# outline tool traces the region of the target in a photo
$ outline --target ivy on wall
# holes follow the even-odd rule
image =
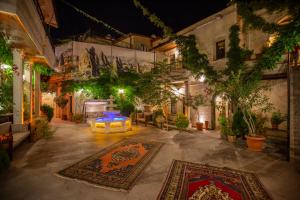
[[[300,3],[297,1],[288,0],[286,1],[272,1],[272,2],[264,0],[258,1],[241,1],[237,0],[236,3],[237,3],[238,13],[243,19],[245,23],[245,27],[252,29],[260,30],[266,33],[272,34],[276,33],[278,37],[274,43],[269,47],[263,49],[261,57],[257,59],[254,69],[264,70],[267,69],[273,69],[276,65],[282,58],[283,54],[289,51],[293,51],[296,46],[300,44]],[[277,24],[268,22],[262,17],[256,14],[256,10],[257,11],[262,9],[266,9],[269,13],[273,13],[276,11],[286,11],[290,18],[290,22],[283,24]]]
[[[175,41],[180,52],[182,56],[183,67],[191,71],[194,76],[198,78],[203,74],[205,74],[208,82],[212,82],[217,80],[217,72],[213,68],[213,67],[209,65],[209,61],[206,55],[199,52],[197,45],[196,39],[194,35],[185,36],[181,35],[176,35],[171,28],[164,23],[159,17],[152,13],[137,0],[132,0],[135,6],[142,11],[143,15],[149,19],[154,25],[162,30],[165,37],[169,37],[170,39]]]
[[[35,71],[39,72],[41,75],[50,76],[54,73],[54,70],[49,67],[46,65],[42,63],[34,63],[32,66],[32,70]]]
[[[1,33],[0,35],[0,64],[6,64],[12,66],[13,64],[13,57],[11,49],[9,45]]]

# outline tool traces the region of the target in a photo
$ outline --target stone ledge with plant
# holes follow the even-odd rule
[[[41,109],[42,113],[46,115],[47,117],[48,122],[52,122],[51,121],[54,115],[54,109],[50,106],[46,104],[43,104],[41,107]]]
[[[275,112],[273,112],[271,118],[272,129],[274,130],[278,130],[278,126],[285,121],[286,121],[286,116],[282,115],[283,114],[279,111]]]

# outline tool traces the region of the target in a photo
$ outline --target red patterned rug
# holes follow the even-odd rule
[[[265,190],[255,174],[247,172],[225,168],[221,168],[204,165],[182,161],[174,160],[170,169],[168,176],[160,193],[158,199],[165,200],[177,199],[184,200],[270,200],[271,198]]]
[[[158,142],[144,141],[122,140],[85,159],[59,172],[58,171],[58,175],[65,177],[82,181],[98,186],[107,188],[111,188],[117,190],[129,190],[136,179],[144,169],[148,165],[150,161],[155,155],[163,144]]]

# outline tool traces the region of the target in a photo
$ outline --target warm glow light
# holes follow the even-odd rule
[[[124,89],[119,89],[118,92],[120,94],[124,94],[125,93]]]
[[[200,115],[199,118],[199,122],[204,123],[205,121],[205,117],[202,115]]]
[[[175,52],[175,57],[177,58],[179,55],[179,51],[176,47]]]
[[[173,91],[174,89],[174,93],[177,97],[178,96],[184,95],[184,88],[179,88],[181,89],[174,88]]]
[[[199,79],[197,79],[201,82],[204,82],[206,78],[205,75],[201,75]]]
[[[12,67],[6,64],[1,64],[0,67],[2,69],[7,69]]]

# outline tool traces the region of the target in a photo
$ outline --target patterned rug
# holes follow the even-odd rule
[[[134,182],[158,151],[163,144],[158,142],[144,141],[122,140],[85,159],[59,172],[58,171],[58,175],[65,177],[82,181],[98,186],[111,189],[118,190],[129,190],[132,186]]]
[[[184,200],[255,200],[270,200],[271,198],[265,190],[256,176],[252,173],[226,168],[221,168],[181,161],[174,160],[170,169],[168,176],[160,193],[158,199],[165,200],[177,199]]]

